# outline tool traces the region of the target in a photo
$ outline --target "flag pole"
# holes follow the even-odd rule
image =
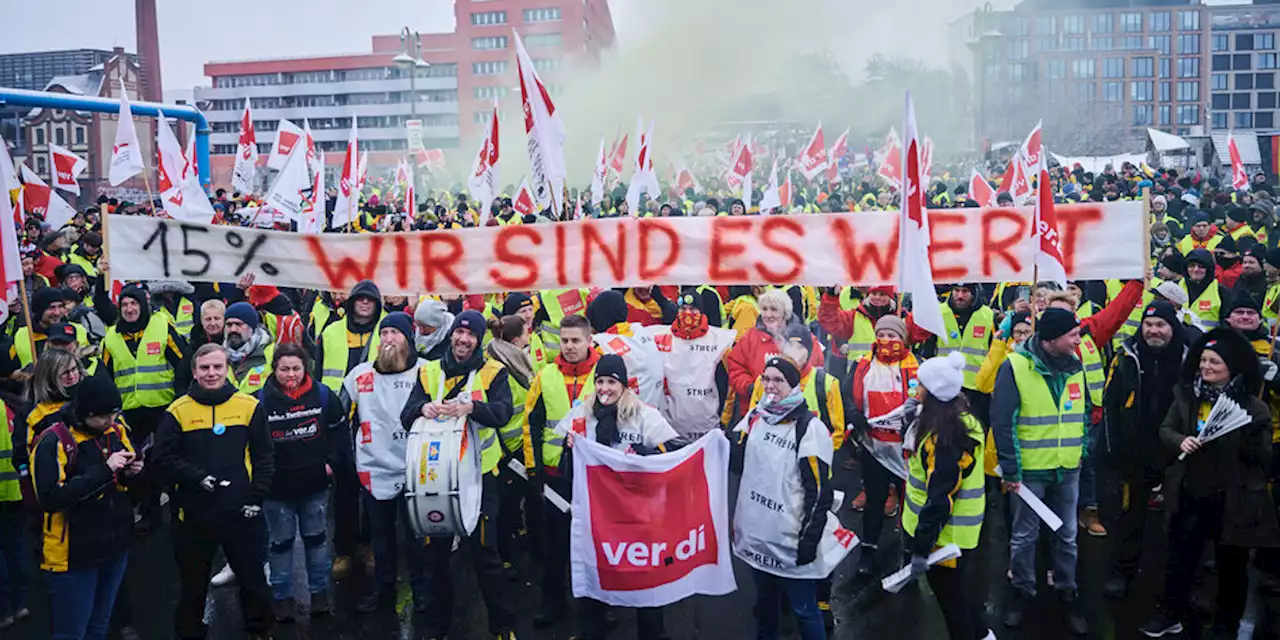
[[[34,332],[25,282],[25,274],[18,279],[19,292],[24,319],[27,329],[27,334],[33,365],[37,362],[38,358],[36,350],[36,345],[34,336]]]

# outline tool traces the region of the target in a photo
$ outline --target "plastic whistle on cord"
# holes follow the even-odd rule
[[[884,591],[891,593],[897,593],[913,579],[911,566],[908,564],[882,580],[882,587]],[[962,553],[961,549],[955,544],[948,544],[932,552],[928,558],[928,563],[931,567],[936,564],[960,557]]]
[[[1024,484],[1020,484],[1016,493],[1050,528],[1053,532],[1059,530],[1063,524],[1061,518],[1055,513],[1037,496]],[[997,466],[994,471],[999,476],[1003,475],[1001,469]]]

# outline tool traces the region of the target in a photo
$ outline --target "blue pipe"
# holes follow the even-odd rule
[[[61,93],[34,91],[0,87],[0,105],[8,105],[108,113],[119,113],[120,104],[117,99],[83,96]],[[133,115],[157,117],[163,109],[165,116],[191,122],[196,126],[196,151],[200,183],[207,192],[210,187],[209,135],[211,131],[207,120],[200,110],[191,105],[170,105],[148,102],[130,102]]]

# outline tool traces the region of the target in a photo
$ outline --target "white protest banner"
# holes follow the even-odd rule
[[[722,432],[715,429],[687,447],[668,453],[650,456],[628,454],[580,437],[574,439],[574,477],[570,558],[573,595],[579,598],[588,597],[614,606],[657,607],[673,603],[693,595],[725,595],[736,590],[730,551],[728,507],[729,442]]]
[[[883,285],[897,283],[897,211],[839,214],[723,217],[608,219],[392,234],[299,234],[166,221],[149,217],[117,216],[110,226],[111,247],[129,248],[127,258],[111,260],[113,275],[125,280],[180,279],[191,281],[233,282],[252,270],[260,284],[346,292],[359,280],[372,279],[385,294],[466,294],[541,289],[717,284]],[[930,263],[936,283],[1026,281],[1032,276],[1030,232],[1032,208],[930,210]],[[1147,259],[1141,201],[1063,205],[1056,209],[1063,263],[1072,279],[1142,278]]]
[[[421,151],[425,150],[424,143],[423,121],[420,119],[405,120],[407,143],[407,149],[411,152]]]

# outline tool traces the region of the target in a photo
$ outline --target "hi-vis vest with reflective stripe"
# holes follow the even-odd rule
[[[565,438],[563,434],[556,431],[557,424],[569,413],[575,403],[594,391],[594,369],[588,373],[587,378],[576,398],[569,398],[564,375],[557,365],[551,364],[540,373],[540,387],[546,420],[543,430],[542,458],[544,467],[551,468],[558,467],[564,446]]]
[[[1218,281],[1214,279],[1205,289],[1196,300],[1191,301],[1188,306],[1191,313],[1197,317],[1205,330],[1216,328],[1219,324],[1221,308],[1221,294]],[[1183,290],[1189,294],[1185,277],[1180,283]]]
[[[953,543],[962,549],[975,549],[978,545],[985,508],[984,474],[982,470],[985,444],[984,432],[980,422],[966,412],[961,416],[970,437],[977,444],[973,454],[974,463],[962,479],[958,492],[952,497],[950,517],[933,544],[938,547]],[[927,502],[928,474],[925,469],[923,459],[926,449],[932,449],[937,435],[930,435],[911,456],[908,461],[908,475],[905,496],[906,509],[902,511],[902,524],[904,532],[914,537],[917,528],[920,512]]]
[[[69,263],[81,266],[85,271],[90,281],[98,277],[98,271],[96,265],[78,252],[73,250],[70,254],[69,259]]]
[[[984,306],[976,310],[971,314],[969,322],[962,334],[955,315],[947,303],[940,303],[942,316],[949,341],[945,343],[939,338],[937,353],[938,357],[944,357],[953,351],[959,350],[965,360],[963,375],[963,386],[967,389],[976,389],[976,374],[981,367],[989,349],[994,316],[990,307]]]
[[[29,327],[21,327],[14,336],[14,346],[16,350],[21,368],[30,365],[33,361],[33,354],[31,350],[31,341],[28,337],[29,331]],[[76,332],[77,342],[78,346],[85,346],[89,345],[87,333],[81,325],[77,323],[73,323]]]
[[[172,323],[179,334],[184,337],[189,337],[191,331],[194,325],[195,313],[195,306],[187,297],[181,297],[178,301],[178,313],[176,318],[163,306],[155,313],[167,319]]]
[[[841,310],[849,311],[857,309],[861,302],[861,296],[854,287],[848,286],[841,288],[839,296],[839,301]]]
[[[513,409],[512,419],[499,431],[499,437],[506,452],[510,452],[514,455],[519,456],[523,450],[523,422],[525,418],[525,403],[528,393],[528,389],[521,386],[514,376],[508,374],[508,384],[512,395]],[[535,360],[535,373],[539,370]]]
[[[146,407],[166,407],[175,399],[173,384],[175,373],[166,358],[169,325],[166,318],[156,314],[151,316],[135,351],[131,351],[115,326],[109,327],[103,342],[104,347],[111,355],[115,383],[121,394],[124,410]]]
[[[1223,236],[1216,235],[1201,243],[1197,243],[1192,235],[1189,233],[1175,246],[1184,257],[1191,251],[1196,248],[1203,248],[1211,252],[1221,243]]]
[[[486,360],[484,365],[474,376],[470,376],[470,384],[455,396],[458,400],[468,395],[471,402],[487,402],[487,390],[494,378],[503,368],[502,364],[493,360]],[[498,435],[495,429],[483,426],[476,422],[471,422],[476,426],[481,456],[481,471],[486,474],[493,471],[502,457],[502,449],[498,442]],[[434,397],[443,386],[448,391],[447,385],[443,385],[444,375],[440,359],[428,362],[420,368],[420,378],[424,388],[435,402],[442,402],[443,398]]]
[[[1280,314],[1277,310],[1277,303],[1280,302],[1280,283],[1269,285],[1264,298],[1262,313],[1263,317],[1270,323],[1274,323]]]
[[[1086,383],[1083,369],[1068,378],[1059,401],[1055,403],[1049,385],[1037,370],[1033,359],[1020,353],[1012,353],[1007,357],[1011,364],[1020,398],[1020,403],[1015,428],[1022,472],[1078,468],[1081,460],[1086,407]]]
[[[16,502],[21,500],[21,492],[19,482],[19,474],[13,464],[12,437],[14,425],[8,416],[7,407],[4,402],[0,399],[0,420],[4,420],[4,425],[0,430],[0,503],[7,502]]]
[[[875,323],[864,314],[855,312],[854,316],[853,331],[850,339],[844,346],[845,357],[848,362],[851,371],[861,357],[872,352],[875,341]]]
[[[548,360],[553,360],[560,352],[560,344],[559,329],[561,321],[566,315],[584,314],[586,307],[585,300],[587,295],[586,291],[579,289],[543,290],[540,294],[541,302],[548,316],[548,321],[542,323],[539,328],[545,348],[549,355]]]
[[[323,361],[321,365],[322,378],[321,382],[337,393],[347,372],[347,367],[349,350],[347,341],[348,327],[345,318],[334,322],[324,329],[320,337],[323,350]],[[380,342],[380,331],[372,330],[366,344],[366,361],[373,362],[376,358]]]
[[[1080,353],[1089,397],[1094,406],[1101,407],[1103,399],[1103,392],[1106,382],[1106,375],[1103,354],[1090,334],[1081,335]]]
[[[265,384],[272,371],[271,367],[274,351],[274,343],[267,346],[264,351],[265,363],[254,367],[247,371],[243,380],[238,379],[233,370],[228,371],[229,380],[241,393],[252,395],[262,388]]]

